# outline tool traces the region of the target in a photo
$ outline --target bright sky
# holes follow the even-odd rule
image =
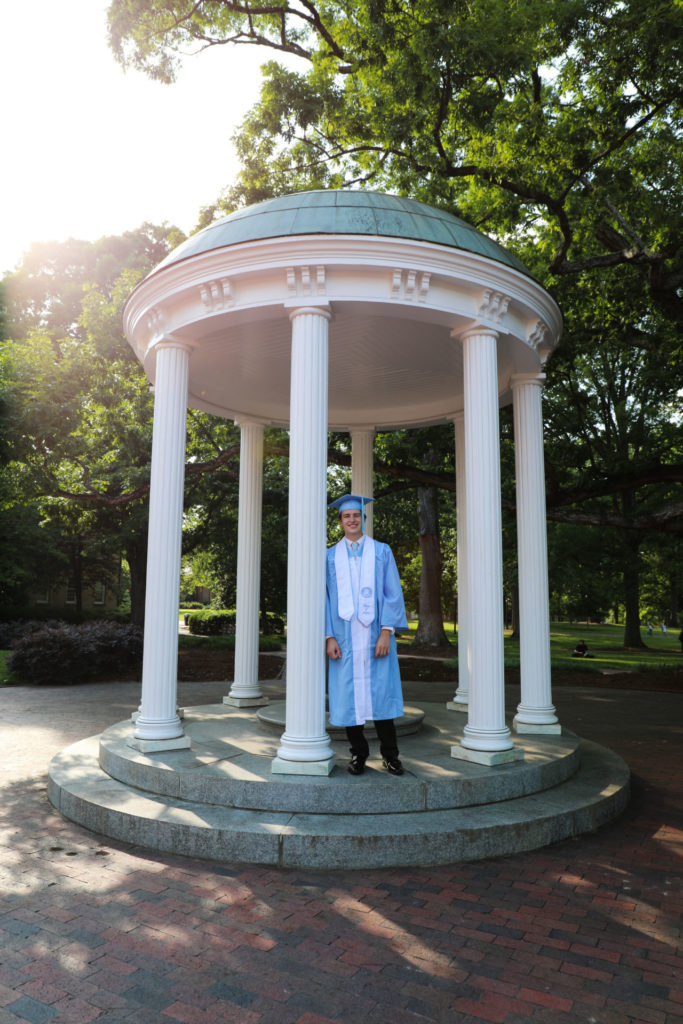
[[[0,0],[0,83],[2,100],[3,140],[0,240],[0,275],[14,268],[32,241],[59,241],[72,237],[90,240],[136,228],[144,221],[175,223],[187,233],[195,226],[200,208],[212,202],[229,182],[237,167],[229,137],[258,95],[261,63],[273,54],[251,47],[219,47],[187,59],[177,83],[166,87],[132,71],[125,73],[115,62],[106,44],[106,0],[34,0],[30,4]]]

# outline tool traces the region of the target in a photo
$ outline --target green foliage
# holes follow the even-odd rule
[[[236,624],[236,610],[218,610],[204,609],[190,612],[187,617],[187,626],[190,633],[194,635],[210,636],[219,635],[234,635]]]
[[[97,679],[98,675],[125,672],[139,663],[142,655],[142,631],[134,626],[102,621],[78,626],[64,624],[48,625],[32,630],[16,642],[7,661],[7,668],[22,682],[41,685],[52,684],[63,685]]]
[[[551,529],[551,583],[559,581],[564,603],[557,606],[565,615],[602,617],[614,603],[617,592],[626,609],[626,646],[640,643],[638,628],[641,612],[638,580],[645,566],[644,555],[658,530],[662,547],[672,552],[681,528],[681,488],[683,453],[680,378],[667,360],[670,326],[652,311],[643,316],[648,301],[642,284],[632,272],[618,277],[613,273],[581,282],[580,290],[584,306],[572,305],[566,315],[567,337],[549,363],[545,402],[546,432],[546,471],[551,518],[569,525]],[[613,525],[620,528],[592,538],[578,525]],[[623,344],[629,334],[637,339],[637,344]]]
[[[45,562],[42,584],[50,582],[60,568],[77,582],[77,605],[87,582],[104,579],[116,587],[122,552],[126,553],[134,583],[144,578],[146,551],[146,503],[151,445],[152,400],[144,374],[121,332],[121,307],[132,286],[182,238],[176,228],[145,226],[134,232],[89,243],[72,240],[57,245],[34,244],[17,270],[6,279],[9,339],[3,343],[3,457],[13,484],[14,508],[37,509],[44,546],[54,544],[53,557]],[[10,553],[22,573],[30,556],[24,547],[13,545]],[[133,616],[141,622],[140,585],[132,587]]]
[[[0,617],[10,616],[29,603],[31,592],[47,586],[65,570],[66,556],[60,548],[60,538],[51,526],[42,522],[41,508],[37,500],[26,500],[21,493],[21,479],[9,466],[0,478],[0,535],[3,539],[0,548]]]
[[[204,636],[234,636],[236,625],[236,611],[232,609],[202,609],[189,612],[186,616],[187,627],[191,635]],[[269,612],[262,620],[261,626],[263,634],[282,634],[284,630],[284,620],[280,617]]]
[[[511,3],[506,0],[384,2],[362,0],[262,7],[226,0],[219,5],[112,0],[109,12],[113,45],[119,60],[168,79],[186,51],[231,42],[261,45],[303,58],[297,65],[266,64],[261,96],[235,138],[243,169],[212,215],[271,196],[307,188],[363,185],[413,196],[460,214],[515,252],[560,301],[565,317],[565,339],[548,367],[546,438],[553,598],[566,613],[598,615],[612,605],[625,605],[633,638],[639,611],[638,582],[655,535],[680,532],[683,519],[679,332],[683,275],[680,126],[682,6],[658,0],[582,0]],[[416,553],[416,480],[399,470],[425,466],[425,450],[439,452],[435,475],[452,480],[452,435],[422,439],[380,434],[376,444],[377,474],[376,535],[390,541],[410,588]],[[509,603],[515,604],[514,465],[509,425],[502,414],[505,586]],[[442,515],[451,516],[451,499],[442,492]],[[335,451],[349,451],[333,437]]]
[[[681,320],[680,80],[683,8],[670,0],[572,0],[559,4],[552,0],[479,0],[466,4],[435,0],[389,3],[366,0],[259,6],[237,0],[207,3],[112,0],[109,13],[112,46],[119,61],[168,82],[186,53],[229,42],[259,45],[303,58],[296,69],[272,62],[265,67],[261,100],[246,118],[236,139],[243,172],[224,198],[224,209],[300,188],[362,183],[448,207],[512,245],[551,286],[558,276],[599,272],[608,267],[634,267],[647,284],[651,300],[671,319]]]
[[[17,684],[17,679],[7,666],[7,660],[9,657],[11,652],[6,650],[0,650],[0,686],[11,685]]]

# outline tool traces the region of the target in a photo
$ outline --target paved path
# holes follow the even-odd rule
[[[634,774],[633,801],[623,818],[600,832],[529,854],[437,868],[310,873],[208,863],[156,854],[100,838],[60,819],[46,801],[46,771],[51,756],[63,747],[127,717],[139,700],[139,686],[98,684],[68,688],[10,688],[1,690],[0,759],[2,784],[0,858],[0,1024],[88,1022],[287,1024],[480,1024],[485,1021],[506,1024],[683,1024],[683,955],[681,951],[681,869],[683,858],[683,695],[563,688],[554,695],[560,719],[566,726],[619,752]],[[226,684],[181,684],[180,700],[188,705],[216,702],[228,690]],[[407,701],[449,699],[453,687],[405,684]],[[510,687],[508,707],[519,698]]]

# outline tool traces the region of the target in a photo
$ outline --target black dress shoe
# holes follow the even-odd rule
[[[404,770],[401,762],[398,758],[389,760],[385,759],[383,761],[383,765],[391,775],[399,776],[404,774]]]
[[[365,766],[365,761],[354,754],[351,758],[347,767],[348,772],[353,775],[358,775],[363,774]]]

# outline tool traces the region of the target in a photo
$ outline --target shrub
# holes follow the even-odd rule
[[[204,609],[189,613],[187,617],[187,627],[191,634],[207,636],[228,635],[235,635],[236,613],[234,609],[228,610],[218,610]]]
[[[134,667],[142,657],[143,635],[138,626],[120,624],[104,620],[75,626],[63,623],[55,624],[40,624],[38,628],[27,633],[17,640],[7,662],[7,666],[21,681],[36,684],[59,684],[76,683],[96,678],[104,674],[114,675]]]
[[[0,649],[8,649],[16,644],[18,640],[35,632],[47,628],[56,628],[64,624],[61,620],[15,619],[10,621],[0,622]]]
[[[204,608],[198,611],[188,611],[184,617],[186,626],[191,634],[206,636],[214,636],[223,635],[234,636],[236,627],[236,611],[232,609],[224,609],[216,610]],[[268,635],[284,633],[284,621],[282,617],[274,613],[267,612],[265,616],[261,616],[260,623],[261,633]]]
[[[266,635],[279,634],[283,634],[285,629],[284,617],[272,612],[267,612],[265,616],[261,614],[260,623],[261,632]]]

